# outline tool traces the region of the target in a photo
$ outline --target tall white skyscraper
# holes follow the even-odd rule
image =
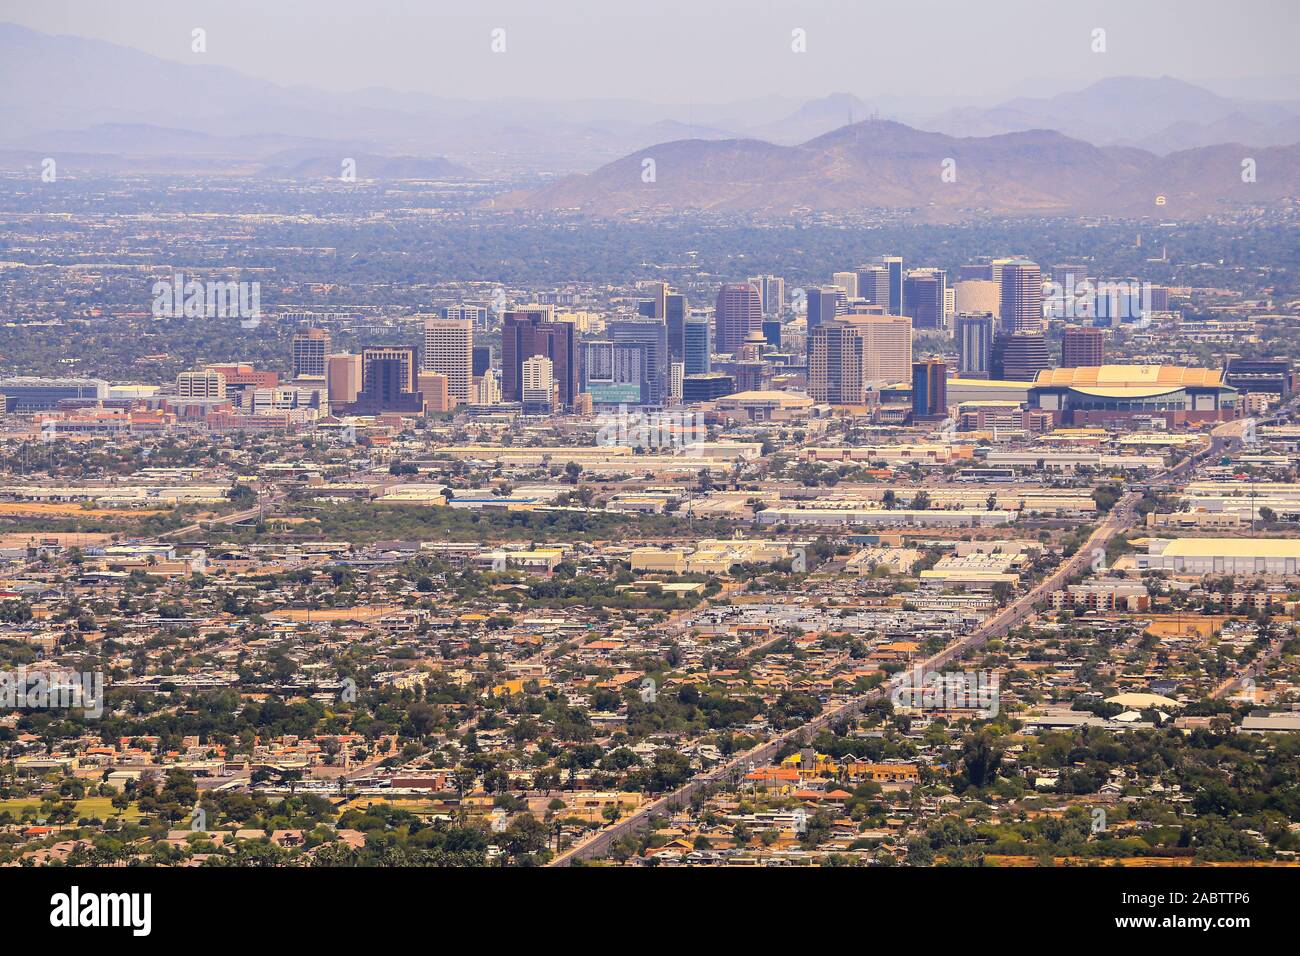
[[[426,319],[424,326],[424,344],[421,371],[434,372],[447,376],[448,394],[456,403],[467,403],[471,396],[473,337],[472,321],[468,319],[451,319],[432,317]]]
[[[553,407],[554,381],[553,364],[550,359],[540,355],[535,355],[522,363],[521,376],[521,399],[526,410],[539,410]]]

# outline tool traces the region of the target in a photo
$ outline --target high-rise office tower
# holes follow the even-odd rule
[[[810,336],[821,324],[846,314],[848,310],[847,297],[843,289],[836,287],[829,288],[815,288],[807,292],[807,312],[806,319],[807,331]]]
[[[667,298],[669,294],[669,286],[667,282],[659,281],[651,284],[653,294],[654,310],[652,317],[658,319],[665,319],[667,315]]]
[[[521,368],[521,401],[525,412],[548,413],[554,410],[555,381],[553,362],[543,355],[534,355],[523,362]]]
[[[861,332],[850,323],[838,320],[822,323],[810,336],[808,346],[808,381],[809,395],[818,403],[858,405],[865,401],[865,386],[862,371],[864,349]]]
[[[1006,264],[1019,261],[1021,257],[1004,257],[992,259],[989,265],[989,278],[1001,287],[1003,269]]]
[[[913,326],[910,318],[898,315],[850,315],[843,320],[854,322],[864,333],[865,353],[863,370],[866,383],[870,385],[900,384],[908,382],[912,360],[912,336]]]
[[[837,404],[862,404],[867,387],[910,381],[912,358],[911,319],[901,316],[850,315],[822,323],[812,334],[809,345],[809,392],[815,401]]]
[[[616,344],[634,344],[642,347],[644,357],[641,396],[641,404],[656,407],[666,405],[668,397],[668,379],[670,359],[668,352],[667,327],[665,321],[648,319],[625,319],[607,323],[606,333],[609,339]]]
[[[388,411],[423,412],[423,398],[416,389],[417,351],[414,347],[369,346],[363,348],[361,355],[361,389],[351,409],[356,414],[375,414]]]
[[[1001,330],[1008,332],[1040,332],[1042,328],[1042,280],[1039,265],[1028,260],[1018,259],[1001,263],[1000,306]]]
[[[959,281],[994,281],[992,264],[987,262],[977,262],[963,265],[959,267]]]
[[[676,406],[682,404],[684,375],[684,362],[675,361],[670,364],[670,404]]]
[[[361,356],[357,354],[339,353],[327,356],[326,371],[326,381],[327,395],[331,408],[338,409],[355,401],[361,387]]]
[[[644,401],[646,352],[646,346],[639,342],[615,342],[607,340],[582,342],[582,391],[590,396],[594,404],[640,404]]]
[[[1083,284],[1088,279],[1088,267],[1082,264],[1057,264],[1052,266],[1051,272],[1053,281],[1065,288],[1077,287]]]
[[[947,365],[942,360],[933,358],[912,364],[912,420],[942,420],[947,414],[946,384],[947,378]]]
[[[1098,367],[1104,364],[1104,334],[1101,329],[1085,327],[1069,327],[1064,332],[1062,342],[1062,355],[1061,368],[1083,367]]]
[[[647,283],[651,298],[638,302],[638,314],[643,317],[663,320],[667,317],[668,299],[671,294],[669,283],[661,281]]]
[[[954,320],[954,336],[959,357],[958,377],[988,379],[992,373],[992,355],[995,332],[995,319],[989,311],[979,314],[958,314]]]
[[[833,274],[832,279],[832,285],[843,290],[847,298],[851,299],[859,296],[858,282],[857,273],[850,271],[841,271]]]
[[[781,277],[765,275],[751,278],[749,281],[759,290],[763,315],[781,316],[785,303],[785,280]]]
[[[709,374],[712,370],[711,363],[712,345],[711,341],[712,325],[707,315],[688,315],[684,325],[684,351],[683,360],[685,376]]]
[[[1050,367],[1045,337],[1039,332],[1011,332],[998,334],[994,341],[993,372],[995,379],[1013,381],[1034,381],[1038,373]]]
[[[689,307],[687,298],[684,294],[676,293],[669,293],[665,299],[665,322],[667,329],[668,348],[671,361],[682,361],[684,353],[684,326],[686,318],[689,313]]]
[[[472,353],[472,366],[471,373],[473,378],[480,378],[491,366],[491,361],[492,351],[491,346],[474,346]]]
[[[718,353],[734,354],[752,330],[761,329],[762,307],[758,292],[749,282],[725,284],[719,291],[715,307],[715,348]]]
[[[473,323],[467,319],[427,318],[424,324],[424,344],[421,367],[422,371],[439,373],[446,376],[449,396],[453,403],[469,403],[473,363]]]
[[[764,302],[772,315],[779,317],[784,313],[786,306],[786,283],[783,277],[769,276],[766,281],[766,290],[764,298]]]
[[[856,272],[858,297],[864,300],[869,304],[882,307],[887,313],[889,307],[890,283],[890,271],[887,266],[876,264],[860,266]]]
[[[902,315],[904,269],[902,257],[896,256],[879,256],[876,261],[885,267],[888,273],[888,289],[889,293],[888,314],[893,315]],[[878,305],[887,305],[883,302],[877,302]]]
[[[381,390],[388,389],[403,392],[413,392],[415,388],[415,377],[417,369],[416,348],[408,346],[365,346],[361,352],[362,375],[362,392],[375,391],[374,386],[379,386]],[[385,376],[385,380],[381,383],[377,376]],[[390,365],[381,365],[385,362],[394,363]]]
[[[946,308],[946,275],[942,270],[926,268],[909,271],[904,280],[904,314],[912,318],[914,328],[931,329],[945,329],[944,319]]]
[[[997,283],[987,279],[963,279],[955,284],[955,299],[954,306],[956,315],[988,313],[996,319],[1000,312],[1001,289]]]
[[[571,409],[579,390],[579,365],[576,347],[576,330],[573,323],[565,321],[552,321],[550,308],[529,308],[507,311],[503,319],[501,364],[502,378],[502,400],[506,402],[522,402],[522,363],[536,354],[551,359],[553,375],[559,387],[560,401],[566,409]]]
[[[302,377],[323,378],[326,374],[326,357],[330,352],[331,336],[327,330],[313,327],[294,334],[292,338],[292,377],[296,379]]]
[[[455,319],[468,320],[474,328],[484,329],[488,328],[491,311],[487,306],[463,304],[440,308],[440,317],[446,319]]]
[[[765,340],[768,345],[775,349],[780,349],[782,344],[782,322],[778,319],[764,320],[762,327],[762,333]]]

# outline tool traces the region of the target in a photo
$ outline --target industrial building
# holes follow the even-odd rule
[[[1135,556],[1138,570],[1166,571],[1182,575],[1267,576],[1294,577],[1300,574],[1300,539],[1272,538],[1181,538],[1177,539],[1153,539],[1148,546],[1148,554]]]

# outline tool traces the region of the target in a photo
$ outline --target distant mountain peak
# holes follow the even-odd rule
[[[1093,215],[1156,216],[1155,196],[1165,197],[1159,214],[1166,218],[1197,216],[1249,203],[1278,202],[1300,193],[1300,146],[1268,151],[1270,166],[1285,171],[1266,190],[1244,193],[1238,176],[1227,176],[1221,149],[1195,150],[1164,159],[1136,148],[1100,148],[1050,129],[1034,129],[981,137],[957,138],[886,120],[866,120],[833,130],[794,147],[753,140],[689,140],[659,144],[606,165],[591,174],[572,176],[537,190],[501,196],[493,207],[574,211],[595,217],[694,211],[776,216],[807,212],[853,213],[871,209],[909,210],[920,220],[945,221],[986,216]],[[647,184],[641,177],[642,159],[649,154],[656,160],[656,178]],[[950,180],[940,174],[947,167],[956,173]]]

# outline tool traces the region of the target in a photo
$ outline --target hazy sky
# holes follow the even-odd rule
[[[724,101],[773,94],[817,96],[840,90],[868,97],[894,94],[941,97],[1052,93],[1113,75],[1170,75],[1188,79],[1294,75],[1300,31],[1300,0],[889,0],[423,0],[0,0],[0,18],[47,32],[99,38],[186,63],[199,60],[190,50],[190,31],[206,28],[209,47],[201,62],[224,65],[277,83],[343,90],[380,86],[457,97],[632,98],[675,103]],[[807,53],[792,53],[792,30],[806,30]],[[1092,30],[1106,29],[1106,53],[1092,53]],[[506,53],[491,52],[491,31],[505,29]]]

